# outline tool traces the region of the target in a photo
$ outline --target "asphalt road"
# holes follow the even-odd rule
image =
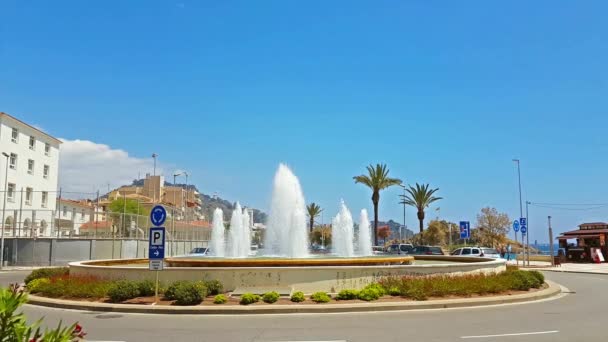
[[[104,313],[63,310],[28,306],[24,310],[32,320],[45,316],[48,323],[53,326],[60,320],[67,322],[79,321],[89,334],[89,339],[95,341],[256,341],[428,341],[605,341],[608,297],[606,291],[608,275],[568,274],[545,272],[547,278],[560,283],[576,293],[563,295],[558,298],[531,303],[495,306],[481,308],[345,314],[315,314],[214,316],[191,315],[183,316]],[[0,274],[0,281],[4,283],[22,277],[25,272],[15,275]]]

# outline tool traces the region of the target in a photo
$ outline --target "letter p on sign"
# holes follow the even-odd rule
[[[154,231],[153,233],[152,240],[151,244],[160,246],[163,245],[163,232],[161,231]]]

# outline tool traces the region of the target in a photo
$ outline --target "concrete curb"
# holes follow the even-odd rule
[[[585,274],[604,275],[604,276],[608,275],[608,273],[604,272],[589,271],[575,270],[563,270],[559,268],[541,268],[536,270],[541,271],[543,271],[561,273],[566,273]]]
[[[168,306],[147,306],[132,304],[108,304],[54,299],[30,295],[28,304],[56,308],[90,311],[134,313],[157,314],[204,314],[223,315],[246,314],[277,314],[300,313],[335,313],[358,312],[391,311],[471,307],[534,301],[549,298],[560,294],[562,290],[560,285],[550,281],[546,281],[549,287],[537,292],[512,295],[477,298],[463,298],[442,300],[381,303],[328,304],[277,305],[259,306],[192,306],[188,307]]]

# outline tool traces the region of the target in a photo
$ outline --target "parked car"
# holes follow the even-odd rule
[[[454,250],[450,255],[458,256],[481,257],[496,258],[500,258],[500,253],[496,249],[487,247],[464,247]]]
[[[392,244],[387,248],[387,252],[390,254],[411,254],[412,251],[414,247],[412,244]]]
[[[203,247],[196,247],[192,249],[188,255],[189,256],[206,256],[209,252],[209,248]]]
[[[443,251],[441,247],[435,246],[415,246],[409,254],[414,255],[444,255]]]
[[[384,247],[382,246],[372,246],[372,251],[374,255],[381,255],[386,254],[386,251]]]

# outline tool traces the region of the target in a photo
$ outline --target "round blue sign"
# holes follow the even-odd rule
[[[154,206],[150,213],[150,219],[153,225],[156,226],[162,226],[166,219],[167,215],[166,211],[164,207],[160,205]]]
[[[513,230],[516,232],[520,231],[519,230],[520,225],[519,220],[514,220],[513,223]]]
[[[527,230],[526,226],[522,226],[521,228],[521,232],[522,234],[526,234]]]

